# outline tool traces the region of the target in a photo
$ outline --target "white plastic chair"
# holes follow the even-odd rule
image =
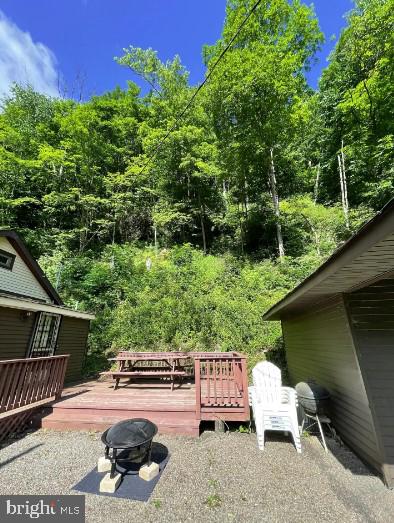
[[[297,452],[301,453],[301,442],[298,424],[297,409],[297,395],[295,389],[282,386],[280,369],[270,362],[265,361],[257,363],[252,372],[253,376],[253,386],[249,387],[249,396],[255,421],[258,445],[261,450],[264,450],[265,438],[265,430],[288,432],[291,433]]]

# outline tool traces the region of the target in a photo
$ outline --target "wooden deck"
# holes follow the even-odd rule
[[[129,385],[127,380],[122,380],[119,389],[114,390],[112,381],[92,381],[65,388],[61,399],[53,404],[41,421],[41,427],[62,430],[93,430],[102,431],[119,421],[131,418],[143,417],[149,419],[158,425],[160,432],[195,436],[199,435],[200,420],[196,420],[195,409],[195,393],[194,384],[185,382],[181,387],[171,391],[168,383],[155,381],[149,382],[143,380]]]
[[[72,386],[64,389],[61,399],[53,403],[49,408],[45,409],[41,422],[41,427],[59,430],[87,430],[102,431],[119,421],[131,418],[143,417],[149,419],[158,425],[159,432],[199,437],[201,420],[208,419],[212,420],[221,419],[227,421],[245,421],[249,419],[238,406],[227,408],[221,405],[207,407],[207,412],[202,407],[202,412],[199,416],[196,407],[196,390],[194,381],[185,381],[181,386],[171,391],[169,383],[154,381],[139,381],[130,385],[127,380],[123,380],[117,390],[113,390],[113,383],[109,381],[92,381]],[[202,384],[202,390],[207,388]]]
[[[192,372],[185,380],[172,391],[170,381],[166,379],[121,379],[119,388],[115,390],[111,378],[81,383],[64,389],[61,398],[46,409],[41,419],[41,427],[62,430],[93,430],[102,431],[117,422],[125,419],[141,417],[147,418],[157,424],[160,432],[194,436],[199,436],[201,421],[209,420],[236,421],[248,421],[249,415],[246,358],[238,353],[193,353],[194,364]]]

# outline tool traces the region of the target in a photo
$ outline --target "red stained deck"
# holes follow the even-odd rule
[[[117,422],[126,419],[140,417],[147,418],[157,424],[160,432],[194,436],[199,436],[201,420],[248,421],[249,417],[246,365],[244,357],[235,353],[227,354],[208,353],[201,357],[195,353],[195,380],[192,375],[172,391],[168,380],[134,380],[122,379],[118,389],[114,390],[112,380],[91,381],[68,387],[63,390],[61,399],[52,404],[41,420],[41,427],[62,430],[93,430],[102,431]]]
[[[162,433],[174,433],[194,436],[198,436],[200,421],[195,418],[195,394],[194,385],[187,383],[171,392],[169,384],[165,382],[151,382],[141,381],[131,384],[127,384],[127,380],[122,380],[119,389],[114,390],[112,381],[94,381],[83,383],[64,389],[61,400],[53,404],[49,415],[42,418],[42,427],[62,430],[104,430],[115,423],[122,420],[137,417],[147,418],[156,423]]]

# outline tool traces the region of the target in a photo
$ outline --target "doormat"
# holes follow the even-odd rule
[[[87,474],[82,480],[72,487],[72,489],[83,493],[96,494],[102,496],[106,496],[146,502],[150,497],[161,476],[163,471],[169,460],[169,455],[167,447],[159,443],[153,442],[152,449],[151,460],[159,464],[160,471],[158,475],[150,481],[146,481],[141,479],[138,474],[140,464],[130,463],[117,464],[117,472],[122,474],[122,478],[121,483],[114,493],[100,493],[99,488],[100,482],[106,473],[98,473],[97,467]]]

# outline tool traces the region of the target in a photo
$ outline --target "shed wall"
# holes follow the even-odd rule
[[[378,446],[373,421],[365,389],[356,355],[352,336],[348,322],[346,309],[343,300],[339,299],[334,303],[317,308],[301,316],[281,320],[285,342],[290,378],[293,384],[312,378],[329,390],[332,396],[332,421],[341,436],[361,457],[381,472],[381,457]]]
[[[11,359],[25,358],[35,322],[35,315],[33,314],[27,317],[23,317],[23,311],[15,309],[0,307],[0,360]]]
[[[352,323],[352,327],[357,349],[359,353],[360,365],[370,400],[371,406],[384,459],[384,471],[386,482],[390,487],[394,487],[394,279],[384,279],[365,288],[348,295],[347,301]]]
[[[38,281],[32,273],[26,264],[8,240],[6,237],[0,237],[0,249],[4,250],[13,254],[16,256],[13,268],[11,271],[4,268],[0,267],[0,291],[3,291],[23,296],[41,300],[50,303],[51,301],[49,297]]]
[[[32,313],[29,317],[24,317],[21,310],[10,308],[0,307],[0,360],[11,359],[25,358],[34,328],[36,315]],[[65,378],[67,382],[75,381],[80,379],[82,374],[82,367],[85,359],[86,343],[89,330],[89,321],[85,320],[67,317],[63,317],[61,321],[56,354],[70,354]]]
[[[66,354],[70,354],[65,378],[66,382],[70,382],[80,380],[82,373],[82,368],[84,363],[86,350],[86,345],[89,329],[89,321],[75,318],[63,317],[62,319],[58,341],[58,348],[56,352],[57,355]]]

